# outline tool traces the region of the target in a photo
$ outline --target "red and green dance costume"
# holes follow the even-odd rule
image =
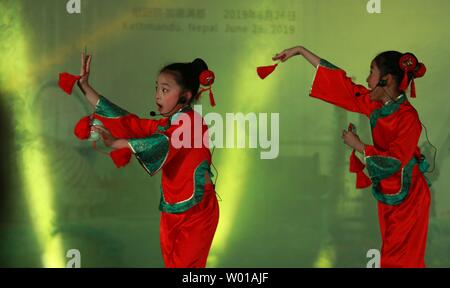
[[[317,69],[310,95],[350,111],[366,115],[370,120],[373,141],[373,145],[366,145],[364,152],[365,163],[372,185],[372,193],[378,201],[378,209],[379,221],[382,239],[381,267],[425,267],[424,259],[429,219],[430,193],[428,181],[423,174],[429,166],[417,146],[421,132],[421,124],[417,112],[403,94],[394,102],[384,105],[377,101],[371,101],[369,95],[370,91],[363,86],[354,84],[344,71],[322,59]],[[359,171],[358,177],[362,176],[363,171]],[[361,162],[361,170],[365,166]]]
[[[142,119],[122,109],[101,96],[96,106],[93,117],[101,121],[114,137],[128,139],[129,147],[144,169],[152,176],[162,169],[161,198],[159,207],[161,211],[160,226],[160,239],[163,258],[166,267],[181,267],[190,268],[205,267],[207,258],[218,223],[219,209],[214,187],[211,181],[212,174],[210,169],[211,161],[211,152],[202,142],[203,136],[207,137],[207,128],[201,116],[190,107],[186,107],[170,117],[158,120]],[[176,119],[182,116],[191,120],[190,133],[186,133],[181,137],[191,137],[191,147],[174,147],[171,140],[173,132],[182,125],[184,120],[174,123]],[[194,123],[200,123],[201,133],[194,130]]]

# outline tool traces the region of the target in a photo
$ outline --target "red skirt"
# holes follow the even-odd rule
[[[161,212],[160,227],[160,239],[162,254],[166,268],[205,268],[207,259],[214,235],[217,227],[219,216],[219,206],[213,186],[207,184],[205,187],[205,192],[201,202],[184,212],[175,214]]]
[[[382,238],[381,265],[382,268],[418,268],[425,267],[425,263],[424,259],[426,246],[429,219],[430,197],[430,191],[427,183],[423,175],[417,170],[417,165],[414,169],[413,177],[409,193],[405,201],[398,205],[392,206],[378,202],[378,210],[381,234]]]

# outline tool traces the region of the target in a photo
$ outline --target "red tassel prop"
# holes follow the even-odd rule
[[[369,177],[362,171],[356,173],[356,188],[359,189],[363,189],[368,187],[372,185],[372,183]]]
[[[257,67],[257,72],[258,76],[262,79],[264,79],[272,73],[278,65],[279,64],[273,64],[275,65],[265,66]]]
[[[127,148],[119,148],[121,149],[112,150],[114,151],[110,152],[110,156],[112,159],[117,168],[123,167],[129,163],[132,155],[132,153],[131,149]]]
[[[90,136],[90,129],[91,127],[90,118],[91,117],[88,116],[84,117],[78,121],[74,129],[74,133],[77,138],[81,140],[85,140],[89,138]]]
[[[353,150],[351,156],[350,155],[350,160],[349,171],[353,173],[355,173],[361,171],[365,168],[365,166],[355,154],[355,150]]]
[[[71,95],[73,88],[75,84],[81,77],[82,76],[73,75],[65,72],[59,74],[59,80],[58,84],[61,89],[69,95]]]
[[[356,188],[359,189],[366,188],[370,186],[372,184],[370,179],[362,170],[366,167],[365,166],[359,159],[356,155],[354,149],[350,157],[350,164],[349,168],[350,172],[355,173],[356,173]]]

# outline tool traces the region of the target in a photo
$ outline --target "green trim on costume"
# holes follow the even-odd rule
[[[419,170],[423,173],[427,173],[430,166],[424,155],[420,155],[423,157],[418,161],[419,165]],[[425,179],[426,180],[429,187],[433,186],[431,180],[427,179],[429,178],[424,175]]]
[[[320,59],[320,65],[326,67],[330,69],[340,69],[340,68],[331,63],[324,59]]]
[[[152,176],[158,172],[163,165],[167,158],[169,151],[169,138],[165,135],[156,133],[146,138],[135,139],[131,139],[128,141],[136,157],[149,174]]]
[[[424,156],[422,155],[423,158],[419,162],[419,168],[422,173],[423,173],[427,172],[430,166],[428,162],[426,160]]]
[[[167,203],[164,198],[164,193],[161,186],[161,197],[159,209],[164,212],[169,213],[180,213],[185,211],[192,207],[201,202],[205,191],[205,176],[207,172],[211,175],[210,167],[208,161],[204,160],[199,164],[195,170],[194,175],[194,189],[193,194],[190,198],[183,201],[172,204]]]
[[[406,96],[402,93],[397,100],[386,105],[384,105],[380,108],[373,111],[370,115],[370,120],[371,128],[374,129],[376,125],[378,119],[389,116],[390,115],[397,111],[402,103],[406,100]]]
[[[99,100],[96,105],[94,113],[100,116],[107,118],[117,118],[122,117],[129,114],[129,112],[123,109],[111,102],[106,98],[100,95]]]
[[[165,132],[166,131],[170,128],[171,124],[171,123],[170,119],[169,119],[166,126],[158,125],[157,130],[161,132]]]
[[[420,167],[420,161],[425,161],[424,159],[419,161],[414,157],[405,165],[406,166],[402,169],[401,188],[399,192],[395,194],[384,194],[378,189],[379,179],[372,180],[373,184],[372,189],[372,193],[377,200],[385,204],[390,205],[397,205],[402,203],[408,195],[409,191],[412,181],[412,176],[414,165],[419,163],[419,169]]]
[[[368,172],[371,180],[377,182],[390,176],[397,172],[401,167],[401,161],[395,158],[391,157],[387,157],[375,155],[376,156],[370,156],[366,157],[366,163]]]
[[[186,112],[192,110],[192,107],[190,106],[186,106],[179,111],[170,116],[166,125],[167,126],[158,125],[157,129],[159,130],[157,131],[163,132],[167,131],[171,126],[172,121],[176,120],[181,114]]]

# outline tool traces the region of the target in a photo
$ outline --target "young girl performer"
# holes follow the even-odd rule
[[[214,186],[211,181],[211,154],[203,139],[207,139],[207,128],[202,117],[192,109],[191,104],[200,97],[200,93],[209,89],[211,104],[214,105],[211,87],[214,80],[214,75],[203,60],[197,58],[191,63],[173,63],[161,69],[156,82],[155,100],[160,114],[163,118],[159,120],[143,119],[122,109],[97,93],[88,83],[91,59],[93,57],[82,54],[82,70],[78,84],[88,100],[95,108],[94,113],[87,120],[92,130],[100,134],[105,144],[115,150],[110,154],[118,167],[125,165],[132,153],[150,176],[162,169],[161,199],[159,207],[161,211],[160,226],[160,239],[163,258],[166,267],[205,267],[209,251],[218,222],[219,210]],[[186,133],[180,136],[178,128],[185,124],[189,125]],[[87,139],[89,135],[80,136],[80,129],[75,128],[76,134],[81,138]],[[199,91],[200,84],[210,87]],[[85,119],[80,121],[77,127],[86,123]],[[194,123],[200,123],[200,128],[194,127]],[[179,141],[182,137],[187,137]]]
[[[373,141],[373,145],[364,144],[353,131],[343,131],[342,137],[346,145],[364,154],[365,165],[352,153],[350,161],[350,171],[357,173],[357,188],[372,186],[372,193],[378,201],[379,221],[382,239],[381,267],[425,267],[424,258],[429,218],[430,192],[427,181],[423,174],[429,168],[417,145],[421,132],[421,124],[418,114],[405,95],[405,90],[411,84],[411,97],[415,98],[415,88],[414,79],[424,76],[426,69],[413,54],[387,51],[376,56],[371,62],[369,75],[366,81],[370,89],[354,84],[344,71],[309,51],[305,47],[300,46],[284,50],[272,59],[285,61],[296,55],[301,55],[317,69],[310,94],[312,97],[320,99],[348,110],[366,115],[370,120]],[[366,165],[370,179],[362,171]]]

